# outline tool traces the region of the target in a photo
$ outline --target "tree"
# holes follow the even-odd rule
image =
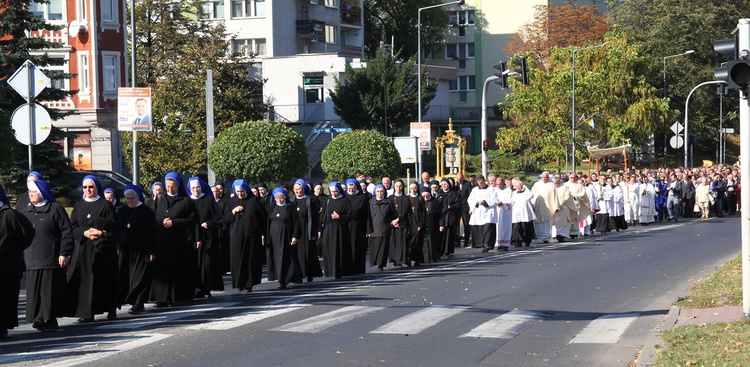
[[[674,118],[684,119],[685,99],[692,88],[705,81],[714,80],[714,69],[727,60],[726,56],[716,53],[711,46],[714,40],[731,38],[730,32],[736,28],[737,20],[750,11],[750,4],[743,0],[712,0],[693,2],[674,0],[631,0],[627,1],[611,1],[610,22],[633,42],[639,44],[643,53],[650,56],[648,68],[643,72],[647,80],[660,91],[659,96],[663,95],[664,57],[679,54],[691,49],[695,50],[694,54],[666,60],[666,72],[667,95],[670,111],[670,119],[656,129],[655,133],[667,133],[669,126]],[[714,87],[705,87],[696,91],[691,98],[689,115],[691,132],[698,132],[698,141],[718,140],[718,132],[719,98]],[[736,110],[738,104],[737,93],[730,93],[724,100],[724,111]],[[662,139],[656,138],[656,144],[662,143]]]
[[[534,59],[539,69],[544,70],[554,47],[580,46],[590,41],[601,39],[610,29],[605,18],[598,13],[597,7],[590,5],[576,5],[570,3],[560,6],[536,5],[534,19],[522,27],[519,32],[512,36],[505,49],[506,54],[511,55],[518,53],[530,54]]]
[[[655,127],[666,122],[668,108],[666,102],[659,97],[658,90],[651,86],[643,75],[650,61],[640,50],[637,45],[630,43],[624,34],[613,31],[604,38],[609,42],[605,48],[596,48],[577,55],[576,66],[576,115],[593,116],[595,128],[591,128],[586,124],[580,124],[577,130],[576,149],[578,157],[583,156],[585,142],[602,147],[619,145],[628,140],[636,147],[645,142]],[[569,149],[572,138],[571,105],[572,50],[578,46],[553,49],[547,71],[531,68],[530,85],[522,86],[514,80],[513,90],[503,106],[512,118],[512,127],[498,129],[497,144],[502,151],[519,153],[523,167],[533,162],[552,164],[559,163]]]
[[[263,182],[275,184],[279,184],[304,175],[307,170],[307,163],[308,159],[304,139],[300,134],[282,124],[268,121],[247,121],[228,128],[218,135],[211,147],[209,155],[209,164],[218,177],[231,178],[243,178],[251,182]]]
[[[367,131],[359,130],[340,134],[333,139],[323,151],[321,157],[321,167],[331,181],[336,180],[344,180],[354,176],[358,170],[373,177],[396,177],[401,167],[400,156],[393,143],[389,138],[375,131]]]
[[[152,87],[152,132],[139,133],[141,176],[144,182],[148,182],[160,176],[167,170],[196,174],[205,170],[207,161],[206,144],[206,114],[205,91],[206,69],[213,69],[215,130],[218,135],[226,128],[249,119],[254,120],[261,119],[268,108],[259,92],[263,82],[251,76],[252,59],[238,54],[228,54],[231,38],[225,31],[223,24],[198,20],[201,15],[200,1],[183,2],[181,6],[169,0],[137,2],[136,9],[138,43],[136,49],[137,57],[138,87]],[[132,150],[132,134],[122,134],[123,150],[126,154]]]
[[[62,44],[48,41],[31,32],[53,32],[62,28],[48,24],[45,20],[36,16],[28,10],[32,0],[2,0],[0,4],[0,148],[4,155],[0,162],[0,179],[6,187],[25,190],[25,179],[28,172],[28,160],[27,147],[17,142],[11,132],[10,119],[14,109],[26,102],[6,81],[28,59],[42,70],[47,76],[54,80],[70,78],[70,74],[46,69],[47,66],[58,65],[65,61],[49,57],[47,51],[61,48]],[[67,135],[54,128],[50,136],[45,142],[34,147],[34,168],[43,172],[53,189],[58,189],[64,179],[65,173],[73,169],[67,165],[69,161],[65,155],[61,146],[54,141]],[[36,100],[38,102],[61,100],[73,95],[76,91],[67,91],[49,86],[40,93]],[[72,112],[51,108],[47,108],[53,122]],[[33,0],[37,3],[44,3],[40,0]]]
[[[404,128],[409,122],[417,120],[417,77],[414,72],[415,66],[415,57],[411,58],[405,62],[398,61],[398,55],[392,57],[381,52],[374,59],[370,60],[364,68],[354,69],[347,65],[344,77],[346,82],[340,83],[337,79],[335,88],[331,93],[331,98],[334,104],[334,111],[355,129],[377,129],[383,131],[384,121],[386,112],[390,132],[399,127]],[[436,83],[429,83],[426,67],[422,74],[422,100],[423,114],[425,114],[429,103],[435,96],[437,88]]]
[[[410,58],[417,53],[418,30],[417,26],[418,8],[441,4],[442,0],[364,0],[365,14],[365,27],[368,31],[365,35],[365,53],[370,58],[374,57],[379,53],[381,41],[390,45],[392,37],[396,49],[400,50],[404,58]],[[434,49],[442,44],[449,20],[448,11],[451,7],[422,10],[422,19],[421,33],[423,50],[430,50]]]

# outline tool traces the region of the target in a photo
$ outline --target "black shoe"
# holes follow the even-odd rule
[[[377,269],[377,271],[382,271],[385,269],[381,266],[378,266]]]
[[[482,250],[481,252],[489,252],[489,247],[485,246]]]
[[[107,315],[107,320],[115,320],[117,319],[117,315],[116,311],[109,311]]]
[[[90,323],[95,321],[94,317],[90,317],[92,318],[80,318],[75,321],[75,323],[81,324]]]
[[[8,336],[8,330],[4,328],[3,328],[1,329],[0,330],[0,340],[6,339]]]
[[[145,312],[145,308],[143,304],[135,304],[129,309],[128,313],[131,314],[136,315],[141,314]]]
[[[45,326],[44,321],[40,320],[34,320],[32,324],[32,327],[40,331],[45,331]]]
[[[242,290],[242,292],[247,293],[252,293],[252,288],[246,288]]]
[[[556,238],[557,241],[561,243],[566,241],[565,240],[564,237],[560,235],[557,235]]]
[[[56,318],[52,318],[52,319],[45,322],[44,325],[44,329],[48,331],[57,330],[58,328],[58,323]]]
[[[281,283],[278,288],[278,289],[282,290],[287,289],[287,284],[283,283]]]
[[[497,248],[497,251],[502,252],[507,251],[509,250],[508,246],[501,246]]]
[[[307,279],[307,281],[308,283],[313,281],[313,277],[312,276],[308,276]]]
[[[549,242],[549,240],[543,240],[544,245],[545,244],[548,244]]]
[[[166,302],[156,302],[155,307],[158,308],[164,308],[168,306],[168,303]]]

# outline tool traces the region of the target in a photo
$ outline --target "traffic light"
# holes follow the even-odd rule
[[[528,85],[528,76],[527,61],[524,55],[514,62],[519,68],[513,70],[518,75],[515,79],[522,83],[524,85]]]
[[[739,89],[746,92],[750,86],[750,62],[748,50],[740,50],[737,36],[733,39],[714,40],[714,51],[735,58],[726,63],[726,66],[719,67],[715,69],[715,78],[726,82],[726,89]]]
[[[484,140],[483,143],[483,151],[488,151],[488,149],[489,145],[487,140]]]
[[[494,73],[494,75],[501,79],[495,81],[495,83],[500,85],[503,89],[507,89],[508,87],[508,77],[506,73],[505,72],[507,69],[507,65],[505,61],[500,61],[499,64],[492,66],[500,72]]]

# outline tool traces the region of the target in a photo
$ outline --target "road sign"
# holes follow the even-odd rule
[[[8,83],[26,100],[37,97],[41,91],[51,84],[51,79],[38,69],[35,66],[31,61],[27,60],[22,66],[18,68],[14,74],[8,79]]]
[[[44,107],[36,103],[30,104],[27,103],[20,106],[15,110],[11,118],[12,127],[15,131],[15,136],[18,141],[25,145],[37,145],[43,142],[50,134],[52,125],[52,121],[50,115]],[[30,117],[33,112],[35,119],[33,131],[30,132]]]
[[[670,146],[674,149],[678,149],[682,147],[684,142],[684,139],[680,136],[672,136],[670,140]]]
[[[735,133],[735,129],[733,128],[723,128],[722,131],[722,133],[727,134],[733,134]]]
[[[671,131],[676,134],[680,134],[684,129],[683,125],[678,122],[675,122],[670,128]]]

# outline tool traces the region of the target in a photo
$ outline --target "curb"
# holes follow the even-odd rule
[[[653,365],[655,361],[656,346],[661,342],[660,332],[663,330],[667,330],[673,328],[678,321],[681,310],[678,306],[672,306],[668,314],[664,316],[660,322],[659,321],[651,333],[642,348],[637,359],[636,364],[637,367],[649,367]]]

